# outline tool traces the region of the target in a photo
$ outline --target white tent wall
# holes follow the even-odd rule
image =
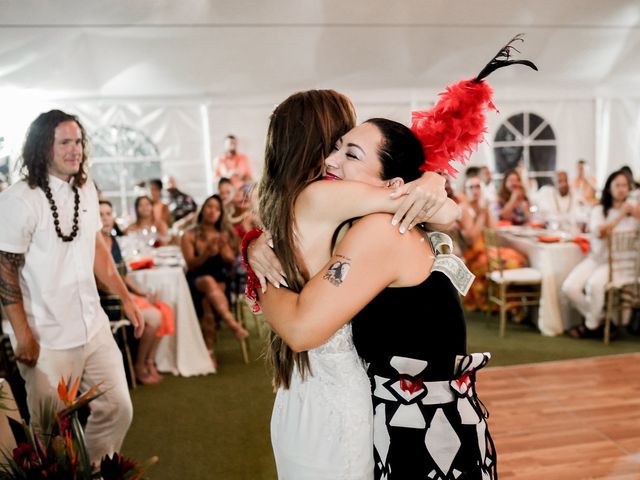
[[[597,168],[596,173],[598,184],[603,185],[608,174],[612,171],[624,165],[630,165],[636,177],[640,176],[640,99],[599,99],[596,103],[597,116],[596,129],[597,146],[596,155],[596,162]]]
[[[574,172],[576,159],[583,158],[593,166],[595,159],[595,100],[535,101],[496,101],[500,112],[487,112],[488,130],[485,143],[479,146],[478,151],[473,154],[470,165],[488,165],[494,170],[493,139],[502,122],[512,115],[525,112],[535,113],[549,122],[553,129],[557,140],[556,168],[567,170],[571,176]],[[259,173],[262,168],[265,134],[268,123],[268,117],[276,104],[251,106],[229,105],[208,107],[211,124],[212,151],[214,155],[221,149],[224,136],[228,133],[235,133],[239,138],[240,150],[249,155],[255,171]],[[428,106],[435,99],[416,101],[407,94],[404,101],[395,98],[387,102],[365,99],[370,95],[360,95],[355,91],[349,94],[354,100],[359,122],[372,117],[383,117],[409,124],[413,105]],[[384,93],[380,93],[379,97],[384,99]]]
[[[136,130],[148,138],[157,148],[162,168],[162,174],[175,177],[179,188],[201,199],[206,193],[206,185],[203,181],[206,176],[204,158],[209,133],[204,124],[200,105],[196,103],[180,105],[163,105],[131,100],[126,102],[82,101],[69,103],[59,106],[64,110],[78,115],[90,136],[100,128],[110,126],[124,126]],[[149,180],[148,178],[137,178],[134,182]]]
[[[487,164],[495,171],[493,148],[493,141],[498,129],[503,122],[513,115],[525,112],[537,114],[548,122],[554,131],[557,143],[556,158],[556,170],[566,170],[571,177],[574,173],[576,160],[583,157],[593,168],[594,164],[595,140],[595,100],[521,101],[507,101],[501,102],[498,98],[495,102],[500,113],[491,112],[487,113],[488,123],[488,131],[485,142],[473,157],[471,164]]]
[[[138,130],[151,139],[158,149],[164,175],[174,175],[180,188],[190,193],[200,202],[217,188],[211,176],[211,158],[222,151],[224,137],[231,132],[239,138],[239,150],[249,156],[257,177],[262,169],[265,138],[269,117],[277,102],[261,99],[249,104],[246,100],[221,103],[207,100],[178,102],[174,101],[127,99],[106,101],[97,99],[72,101],[31,103],[12,123],[6,116],[0,124],[0,136],[4,135],[11,146],[10,154],[16,159],[28,124],[40,112],[50,108],[61,108],[78,115],[90,134],[102,127],[110,125],[124,125]],[[488,112],[488,130],[486,140],[472,157],[470,165],[488,165],[494,170],[493,140],[500,125],[511,116],[523,112],[535,113],[549,122],[557,138],[556,169],[566,170],[573,176],[577,159],[584,158],[592,168],[601,187],[608,173],[624,164],[631,165],[636,174],[640,174],[640,100],[626,99],[573,99],[549,101],[545,100],[501,100],[499,94],[495,100],[500,113]],[[347,93],[354,99],[359,122],[375,116],[387,117],[408,124],[412,108],[416,105],[428,106],[435,98],[417,100],[407,93],[403,101],[396,92],[388,102],[372,100],[369,96],[355,91]],[[384,93],[377,93],[377,98],[384,98]]]
[[[0,0],[0,136],[5,138],[0,151],[0,161],[18,154],[27,124],[40,112],[55,106],[77,111],[92,130],[117,117],[140,129],[158,145],[164,173],[175,176],[180,187],[200,200],[216,188],[211,177],[210,158],[221,151],[224,135],[232,132],[239,137],[239,149],[248,155],[259,174],[262,162],[266,127],[272,107],[293,91],[315,88],[335,88],[353,98],[361,120],[373,116],[383,116],[409,123],[411,108],[428,106],[447,83],[474,75],[514,33],[526,32],[526,41],[517,57],[533,60],[541,70],[537,73],[520,66],[501,70],[490,77],[501,115],[490,114],[487,140],[473,157],[472,164],[493,164],[492,140],[502,120],[522,111],[535,112],[551,123],[557,138],[557,166],[573,173],[575,160],[583,157],[592,165],[601,185],[612,168],[628,163],[640,175],[640,104],[637,87],[640,77],[640,2],[636,0],[537,0],[529,3],[510,0],[405,0],[394,2],[383,0],[271,0],[265,2],[210,0],[179,2],[171,0],[102,1],[98,0]]]
[[[266,133],[270,115],[276,104],[262,101],[253,105],[237,104],[212,104],[207,106],[210,128],[210,155],[205,159],[207,166],[211,165],[212,158],[222,153],[224,145],[224,138],[231,133],[238,138],[238,151],[246,155],[251,162],[254,173],[254,177],[258,178],[262,170]],[[217,182],[209,180],[208,187],[208,193],[214,193],[217,189]]]

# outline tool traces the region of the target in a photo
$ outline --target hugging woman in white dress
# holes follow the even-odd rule
[[[268,131],[264,171],[260,186],[259,214],[265,228],[271,234],[275,253],[281,261],[288,286],[297,292],[330,259],[333,236],[338,226],[349,219],[375,212],[399,213],[399,218],[409,209],[401,228],[410,224],[427,221],[446,225],[458,217],[458,207],[446,197],[443,178],[433,173],[427,173],[422,178],[403,187],[398,198],[391,198],[389,189],[357,182],[322,181],[324,159],[329,155],[336,141],[355,125],[355,115],[350,100],[335,92],[326,90],[296,93],[280,104],[272,114]],[[295,353],[274,333],[269,344],[268,358],[274,370],[274,385],[277,391],[271,426],[274,452],[279,479],[373,479],[372,416],[369,382],[352,342],[350,327],[348,323],[322,346],[305,353]],[[277,271],[269,277],[276,284],[285,281]],[[359,152],[354,149],[350,153],[356,162]]]

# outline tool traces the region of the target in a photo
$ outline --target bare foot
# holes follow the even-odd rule
[[[135,372],[136,378],[138,382],[144,385],[151,385],[159,383],[161,380],[157,379],[156,377],[152,376],[148,369],[136,367]]]
[[[163,380],[163,375],[159,373],[159,372],[156,367],[155,362],[151,360],[147,361],[147,371],[149,372],[150,376],[154,378],[159,382]]]

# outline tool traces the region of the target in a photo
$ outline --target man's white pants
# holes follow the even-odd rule
[[[586,327],[593,330],[599,327],[604,314],[605,296],[606,285],[608,280],[608,264],[595,261],[591,258],[586,258],[579,264],[574,269],[564,281],[562,287],[562,291],[585,319],[585,323]]]
[[[133,410],[128,388],[121,354],[113,337],[108,322],[85,346],[62,350],[41,349],[37,364],[33,367],[28,367],[18,361],[18,366],[26,385],[27,402],[31,418],[31,424],[38,428],[41,404],[45,398],[57,398],[57,386],[62,376],[66,380],[81,378],[80,390],[85,392],[94,385],[100,384],[99,390],[105,393],[90,403],[91,412],[85,430],[85,436],[91,461],[99,466],[101,458],[119,451],[132,419]],[[15,348],[15,338],[11,340]]]

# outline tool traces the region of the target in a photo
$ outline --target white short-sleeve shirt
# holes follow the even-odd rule
[[[79,233],[72,242],[64,242],[56,234],[49,202],[41,188],[31,189],[25,181],[19,181],[0,195],[0,251],[25,254],[25,263],[20,275],[20,282],[26,316],[35,337],[42,347],[52,349],[69,349],[86,344],[108,320],[101,307],[93,271],[95,252],[96,234],[101,227],[97,193],[92,181],[87,181],[79,191]],[[54,176],[49,176],[49,183],[59,216],[60,226],[63,234],[69,235],[72,229],[74,208],[74,194],[70,184]],[[3,326],[7,328],[8,321]]]

